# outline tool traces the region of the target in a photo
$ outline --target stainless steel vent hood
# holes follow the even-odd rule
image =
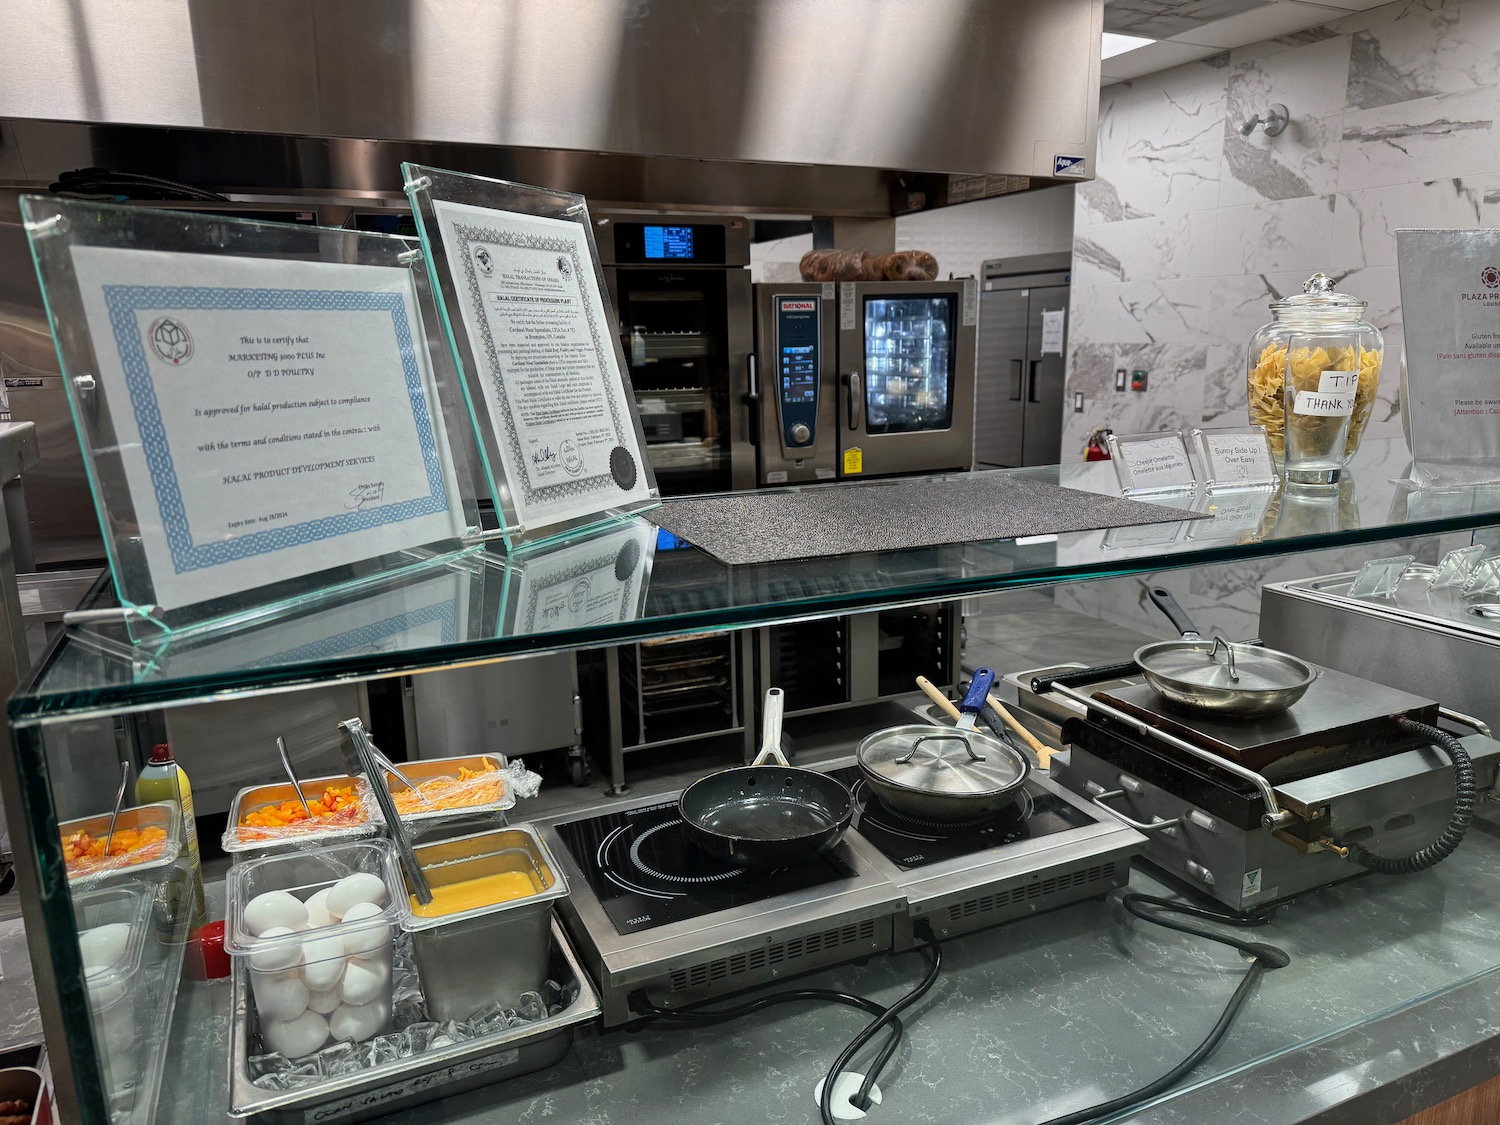
[[[11,0],[0,55],[0,176],[11,184],[46,182],[69,166],[113,164],[229,191],[290,188],[339,193],[393,193],[400,189],[394,158],[404,155],[576,189],[610,202],[875,214],[907,209],[913,188],[940,203],[948,173],[1049,178],[1092,168],[1097,117],[1102,0],[444,0],[134,0]]]

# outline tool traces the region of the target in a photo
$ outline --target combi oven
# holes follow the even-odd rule
[[[755,487],[755,451],[745,404],[751,341],[751,289],[749,271],[749,221],[742,217],[617,213],[595,214],[596,241],[617,320],[617,325],[656,480],[665,495],[684,495]]]
[[[749,398],[757,415],[758,481],[763,485],[968,469],[972,466],[978,285],[973,278],[949,282],[769,283],[756,286],[756,347]]]

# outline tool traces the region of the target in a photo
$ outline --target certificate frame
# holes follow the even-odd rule
[[[211,214],[30,195],[20,203],[127,635],[132,644],[157,646],[183,635],[255,625],[473,547],[482,526],[464,451],[471,440],[447,350],[429,348],[436,309],[416,244],[397,236],[222,217]],[[308,326],[309,338],[324,342],[314,363],[254,375],[221,349],[231,316],[247,323]],[[218,522],[204,517],[230,492],[231,480],[251,483],[250,499],[289,501],[265,518]],[[165,353],[155,335],[158,324],[195,317],[178,356]],[[232,396],[235,408],[188,414],[182,403],[199,395]],[[211,440],[233,414],[235,426],[265,425],[259,440],[241,430],[231,448]],[[263,484],[249,469],[273,450],[286,467],[261,476],[306,475]],[[368,475],[390,471],[360,498],[345,492],[357,466]],[[338,449],[363,456],[333,459]]]
[[[621,520],[659,505],[660,497],[645,440],[585,197],[574,193],[404,163],[401,170],[434,289],[445,336],[476,437],[479,465],[500,526],[494,532],[508,549],[570,535],[600,523]],[[607,412],[610,449],[607,464],[597,443],[589,462],[563,454],[562,463],[576,479],[533,480],[535,458],[555,451],[528,445],[515,387],[516,369],[497,343],[486,299],[495,265],[488,255],[498,247],[502,253],[553,253],[576,283],[600,385],[600,401]]]

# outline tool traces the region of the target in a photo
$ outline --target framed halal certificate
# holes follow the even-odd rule
[[[432,366],[412,245],[388,236],[257,223],[197,214],[26,197],[23,208],[121,602],[169,632],[263,612],[270,603],[300,603],[460,548],[479,528],[471,492],[454,458],[448,429],[462,419],[454,402],[445,409],[438,383],[453,381]]]
[[[403,170],[451,346],[473,420],[483,466],[507,544],[517,544],[550,538],[651,507],[659,498],[583,198],[577,195],[407,164]]]

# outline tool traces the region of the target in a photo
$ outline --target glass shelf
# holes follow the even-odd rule
[[[696,549],[658,544],[654,525],[642,516],[554,547],[506,556],[477,550],[440,560],[363,589],[357,596],[253,627],[173,641],[153,653],[134,650],[105,631],[67,632],[9,704],[13,724],[140,709],[323,682],[408,673],[462,663],[937,601],[1010,589],[1273,556],[1500,524],[1500,487],[1419,493],[1397,483],[1406,477],[1410,456],[1400,439],[1366,440],[1337,495],[1313,498],[1270,490],[1149,498],[1154,502],[1214,511],[1215,518],[1020,540],[1003,540],[729,568]],[[1094,463],[1003,471],[1086,491],[1115,493],[1112,465]],[[611,567],[629,555],[639,581],[601,609],[593,605]],[[86,601],[86,609],[113,604],[106,579]],[[852,486],[878,488],[891,482],[872,481]]]

